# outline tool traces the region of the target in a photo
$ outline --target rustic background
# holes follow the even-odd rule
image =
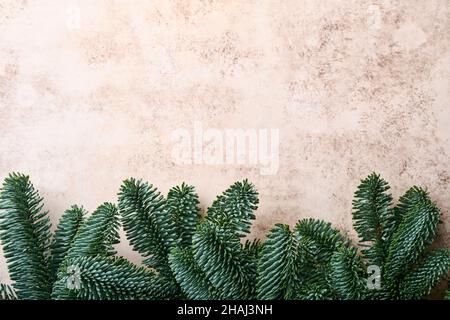
[[[269,1],[200,1],[0,0],[0,179],[12,170],[28,173],[41,193],[55,223],[66,208],[77,202],[91,211],[103,201],[114,201],[122,180],[131,176],[148,179],[165,193],[171,186],[186,181],[196,186],[203,207],[235,180],[248,178],[256,184],[260,193],[260,206],[252,235],[262,237],[274,222],[295,223],[299,218],[310,217],[325,219],[352,235],[351,206],[352,195],[360,180],[372,171],[380,172],[391,184],[393,196],[397,197],[413,184],[425,186],[442,209],[441,243],[450,243],[450,124],[450,0],[358,1],[299,0]],[[261,176],[257,166],[240,165],[175,165],[171,158],[171,134],[178,128],[191,129],[196,120],[206,128],[280,128],[280,166],[277,175]],[[137,262],[140,258],[123,242],[119,252]],[[0,278],[8,282],[4,261],[0,257]]]

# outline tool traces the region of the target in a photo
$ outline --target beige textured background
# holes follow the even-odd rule
[[[261,201],[252,235],[261,237],[274,222],[295,223],[299,218],[310,217],[325,219],[353,235],[351,224],[351,199],[359,180],[375,169],[390,182],[393,195],[397,197],[413,184],[425,186],[442,209],[441,243],[450,243],[450,105],[450,0],[358,1],[286,1],[200,1],[0,0],[0,179],[12,170],[28,173],[43,196],[54,223],[68,206],[77,202],[92,210],[103,201],[116,201],[116,194],[123,179],[132,176],[149,180],[165,193],[171,186],[186,181],[197,187],[203,207],[235,180],[248,177],[259,189]],[[195,120],[207,128],[280,128],[280,168],[276,175],[262,176],[256,166],[237,166],[175,165],[171,158],[171,133],[178,128],[191,129]],[[123,244],[119,252],[136,261],[140,259]],[[7,281],[4,260],[0,260],[0,277]],[[80,14],[79,25],[73,15],[78,10]]]

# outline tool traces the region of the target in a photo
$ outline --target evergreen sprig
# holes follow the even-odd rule
[[[83,256],[76,258],[65,260],[60,269],[59,273],[60,277],[55,285],[54,294],[59,299],[120,300],[138,300],[165,299],[171,296],[174,284],[167,281],[150,270],[136,266],[122,258],[97,255],[98,256]]]
[[[311,290],[302,290],[302,296],[315,297],[327,292],[331,292],[330,298],[337,299],[417,299],[426,297],[437,283],[447,275],[450,265],[448,249],[438,249],[431,252],[429,248],[436,236],[440,215],[439,209],[431,200],[425,190],[415,186],[409,189],[400,199],[396,206],[392,207],[392,197],[386,193],[389,188],[388,183],[377,174],[373,173],[363,180],[356,191],[353,203],[353,212],[354,226],[364,247],[360,254],[356,249],[346,245],[338,246],[322,276],[321,285],[305,286]],[[369,276],[366,272],[369,267],[375,267],[380,270],[379,281],[380,287],[367,285]],[[312,253],[320,252],[312,245]],[[304,249],[310,246],[304,243]]]
[[[73,205],[70,209],[66,210],[60,219],[57,228],[55,232],[53,241],[51,246],[52,260],[51,266],[52,270],[53,277],[55,277],[60,264],[63,262],[69,250],[73,244],[75,238],[84,220],[84,218],[87,212],[81,207]]]
[[[133,248],[145,258],[144,264],[155,269],[164,274],[171,274],[168,259],[168,255],[172,246],[176,245],[178,241],[175,222],[166,209],[166,201],[159,191],[150,184],[132,178],[124,181],[119,194],[119,205],[122,223],[128,239]]]
[[[299,246],[298,250],[299,254],[299,258],[298,262],[299,266],[299,290],[297,298],[302,299],[337,299],[335,289],[330,283],[330,275],[333,270],[331,263],[334,256],[341,247],[345,247],[349,245],[349,240],[343,236],[337,229],[333,228],[331,224],[317,219],[303,219],[298,222],[295,229],[295,233],[298,240]]]
[[[199,223],[192,237],[192,244],[182,249],[173,249],[169,257],[172,270],[184,293],[189,299],[250,299],[256,297],[256,268],[258,256],[261,249],[259,241],[248,242],[241,244],[240,237],[244,234],[249,232],[251,221],[255,218],[254,211],[257,207],[258,200],[257,193],[252,184],[245,180],[234,184],[213,202],[212,206],[208,208],[206,218]]]
[[[407,269],[409,265],[415,261],[433,241],[436,235],[440,216],[439,208],[429,199],[426,191],[416,187],[414,187],[408,191],[412,198],[417,199],[417,202],[409,207],[404,213],[401,221],[392,237],[385,266],[385,276],[387,281],[393,282],[403,275]]]
[[[295,292],[295,286],[298,280],[297,278],[299,265],[298,264],[298,240],[290,229],[288,225],[277,224],[270,232],[264,245],[258,264],[258,281],[257,286],[258,298],[267,300],[274,299],[293,299]]]
[[[192,242],[192,237],[200,220],[200,213],[198,197],[193,186],[182,183],[182,185],[174,187],[170,190],[167,196],[167,208],[168,212],[175,224],[177,233],[177,239],[179,239],[179,244],[183,246],[189,246]]]
[[[117,206],[111,203],[105,203],[101,205],[83,222],[75,236],[70,247],[67,251],[67,259],[83,256],[94,256],[99,255],[110,256],[114,256],[116,253],[114,245],[119,243],[119,226],[120,226]]]
[[[13,287],[19,299],[49,299],[51,291],[50,249],[51,235],[50,229],[51,225],[46,211],[43,210],[43,200],[33,186],[28,176],[16,173],[12,173],[6,178],[0,191],[0,235],[4,253],[8,266],[10,277],[13,282]]]
[[[192,244],[194,256],[201,269],[204,271],[208,278],[215,287],[219,288],[223,297],[227,299],[244,299],[249,297],[251,285],[250,278],[250,274],[244,253],[241,249],[240,243],[233,233],[228,229],[207,222],[202,224],[194,235]]]
[[[196,278],[201,284],[200,275],[192,274],[189,268],[185,269],[185,261],[190,257],[178,247],[190,248],[192,242],[192,238],[200,219],[199,200],[194,188],[184,183],[171,189],[166,200],[160,192],[149,183],[132,178],[124,181],[119,194],[119,205],[123,226],[131,245],[145,258],[144,264],[155,269],[170,283],[180,281],[177,285],[173,287],[172,297],[181,297],[183,293],[179,286],[185,285],[190,274],[193,282]],[[202,288],[194,289],[186,287],[185,294],[206,297],[200,293]],[[192,266],[195,271],[197,266]]]
[[[420,299],[429,295],[431,291],[446,274],[450,268],[450,250],[446,249],[436,249],[429,252],[418,267],[408,272],[400,285],[400,299]]]
[[[239,237],[244,237],[250,230],[252,222],[255,218],[254,212],[257,208],[259,202],[257,193],[253,185],[246,180],[235,183],[213,202],[212,206],[207,210],[207,219],[218,225],[225,225]]]
[[[204,271],[200,267],[194,257],[192,250],[190,248],[174,247],[169,257],[170,265],[174,273],[176,279],[182,289],[188,298],[196,300],[213,300],[220,299],[222,296],[220,292],[208,278]]]
[[[357,254],[357,248],[342,246],[333,255],[330,262],[330,273],[329,277],[330,281],[330,287],[335,294],[337,299],[356,300],[364,298],[366,290],[366,282],[365,278],[366,274],[362,258]]]
[[[387,182],[381,178],[379,174],[373,173],[362,181],[355,193],[355,198],[353,202],[353,213],[354,227],[360,237],[360,241],[363,246],[370,245],[369,249],[362,251],[370,263],[379,265],[383,264],[386,258],[388,245],[386,241],[393,232],[395,225],[394,217],[390,209],[392,202],[392,197],[387,192],[390,188]]]

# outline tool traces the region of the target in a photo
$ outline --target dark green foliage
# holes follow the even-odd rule
[[[290,230],[288,225],[277,224],[270,232],[264,245],[258,265],[258,279],[257,288],[258,298],[267,300],[274,299],[291,299],[295,293],[293,288],[297,281],[297,268],[302,267],[297,264],[298,248],[298,243],[296,238]]]
[[[243,232],[249,232],[250,220],[254,218],[252,210],[256,209],[257,198],[253,186],[246,182],[235,184],[220,197],[216,204],[220,202],[220,210],[215,211],[224,219],[211,219],[199,226],[200,217],[198,206],[198,198],[193,188],[184,184],[170,190],[167,201],[149,184],[131,179],[124,182],[119,195],[119,202],[123,224],[132,245],[146,257],[145,263],[157,270],[159,274],[135,266],[122,259],[115,258],[114,246],[119,240],[119,219],[117,206],[109,203],[102,204],[89,218],[84,219],[84,209],[75,206],[64,213],[57,228],[51,247],[51,255],[48,247],[45,261],[53,273],[44,284],[53,290],[51,297],[57,299],[159,299],[183,297],[179,285],[183,287],[184,294],[193,298],[211,299],[224,298],[234,299],[255,297],[256,265],[261,246],[259,241],[249,242],[242,245],[239,238]],[[11,193],[19,199],[25,198],[14,189]],[[74,287],[72,282],[74,277],[79,277],[79,284]],[[39,238],[33,243],[39,245],[45,239]],[[239,212],[232,212],[228,206],[232,206]],[[49,243],[50,234],[46,238]],[[40,204],[40,199],[34,203]],[[56,275],[56,282],[52,283]]]
[[[312,219],[303,219],[296,224],[295,233],[298,240],[298,251],[299,257],[297,262],[300,266],[298,271],[299,287],[297,299],[332,299],[336,298],[334,290],[330,284],[330,274],[332,270],[330,263],[334,253],[341,247],[348,245],[349,240],[343,237],[338,230],[334,229],[331,224],[320,220]]]
[[[104,203],[93,212],[79,228],[79,230],[74,239],[70,248],[67,253],[67,258],[70,259],[82,256],[93,256],[97,255],[112,256],[116,254],[116,252],[113,246],[119,242],[119,235],[118,231],[119,227],[119,222],[118,209],[114,204],[108,203]]]
[[[219,291],[215,287],[209,280],[206,275],[200,267],[194,257],[191,249],[174,247],[169,257],[170,265],[175,275],[177,281],[188,298],[196,300],[209,300],[220,299],[221,296]]]
[[[246,258],[241,248],[238,238],[229,229],[207,222],[200,225],[198,231],[194,234],[192,245],[195,259],[200,267],[214,286],[220,289],[222,296],[226,299],[244,299],[249,297],[251,286],[248,267],[246,263]]]
[[[450,267],[450,250],[446,249],[437,249],[428,253],[422,262],[418,267],[407,274],[400,286],[400,297],[403,299],[419,299],[430,294],[432,288],[436,286],[441,279],[446,276]]]
[[[150,184],[132,178],[125,181],[121,187],[119,195],[119,205],[122,223],[127,237],[134,249],[146,258],[145,264],[167,275],[171,273],[168,261],[168,255],[171,247],[178,244],[175,221],[172,220],[171,216],[166,209],[166,201],[160,193]]]
[[[346,299],[352,300],[364,298],[366,287],[366,281],[365,279],[366,275],[363,262],[360,256],[358,256],[356,248],[351,247],[341,246],[333,255],[330,262],[330,274],[329,276],[330,286],[335,293],[338,299]]]
[[[168,281],[173,283],[176,279],[188,297],[208,299],[208,293],[202,290],[203,281],[201,273],[197,274],[199,266],[195,264],[191,266],[185,264],[193,258],[190,249],[182,250],[177,246],[190,247],[192,243],[192,238],[200,219],[200,214],[198,197],[193,187],[185,184],[173,188],[169,191],[167,200],[151,185],[135,179],[125,180],[119,194],[119,206],[125,231],[132,246],[146,258],[144,264],[156,269]],[[178,290],[172,291],[173,297],[177,297],[181,294],[179,287],[175,286]],[[193,281],[192,285],[187,281]]]
[[[260,257],[262,250],[263,246],[261,241],[259,239],[255,239],[252,241],[247,240],[242,244],[241,245],[241,250],[243,250],[245,254],[245,255],[249,257],[249,259],[257,259]]]
[[[258,297],[262,299],[332,299],[336,297],[335,291],[330,282],[330,275],[332,271],[332,259],[339,248],[347,246],[349,242],[329,223],[313,219],[305,219],[298,222],[292,233],[287,225],[276,225],[269,234],[259,259],[258,274]]]
[[[386,193],[389,188],[389,184],[377,174],[373,173],[362,181],[355,193],[355,199],[353,202],[353,211],[354,228],[358,233],[362,245],[371,245],[369,249],[364,250],[363,252],[370,263],[378,265],[383,264],[386,258],[388,243],[385,241],[390,238],[394,230],[395,224],[394,217],[391,212],[390,208],[392,201],[391,195]]]
[[[53,277],[55,276],[59,266],[65,258],[67,253],[72,245],[76,235],[83,221],[86,211],[81,207],[74,205],[70,209],[66,210],[60,219],[59,223],[55,232],[53,241],[51,246],[52,260],[52,265],[51,263]]]
[[[305,283],[301,285],[297,294],[296,298],[302,300],[330,300],[334,298],[330,291],[329,284],[324,277],[322,282],[317,282]]]
[[[438,208],[430,199],[426,191],[417,187],[412,187],[401,197],[397,206],[391,207],[391,196],[386,193],[389,188],[386,182],[376,174],[372,174],[362,181],[355,194],[355,198],[353,202],[354,214],[354,225],[362,244],[366,247],[360,256],[356,249],[346,245],[338,246],[323,274],[313,285],[306,284],[301,291],[301,297],[316,297],[340,299],[417,299],[422,298],[429,294],[431,290],[448,272],[450,263],[447,249],[440,249],[427,253],[429,245],[433,242],[436,235],[440,214]],[[380,268],[380,289],[367,287],[368,275],[366,271],[370,265]],[[320,250],[306,242],[299,246],[318,255]],[[308,259],[303,259],[302,266],[309,266]],[[314,272],[307,271],[312,276]],[[305,287],[310,289],[305,292]]]
[[[14,283],[13,286],[19,299],[46,299],[50,297],[51,289],[50,281],[51,277],[50,263],[49,259],[51,235],[49,218],[43,208],[42,199],[31,183],[28,176],[12,173],[5,180],[0,195],[0,236],[11,279]]]
[[[263,245],[259,239],[255,239],[252,241],[246,240],[241,246],[241,250],[244,255],[244,260],[243,265],[248,277],[249,283],[253,284],[249,291],[248,297],[253,299],[257,297],[256,287],[257,281],[257,270],[258,262],[261,256]]]
[[[3,284],[0,284],[0,301],[3,300],[16,300],[17,298],[16,294],[15,294],[14,290],[11,286]]]
[[[240,237],[245,236],[250,230],[252,222],[255,218],[254,212],[257,208],[258,201],[258,195],[253,185],[246,180],[242,182],[236,182],[220,196],[216,199],[212,205],[208,210],[208,214],[207,219],[211,220],[217,225],[228,225],[228,228],[236,233]]]
[[[418,204],[424,201],[428,201],[428,197],[427,193],[417,186],[413,186],[403,195],[400,198],[397,205],[393,209],[393,213],[396,223],[397,228],[404,216],[413,208]]]
[[[440,216],[439,210],[433,202],[428,197],[426,192],[419,188],[414,187],[408,191],[411,197],[418,200],[417,203],[411,206],[405,211],[397,229],[392,238],[385,267],[385,276],[387,281],[393,282],[404,274],[409,264],[413,263],[434,239],[436,234]],[[400,206],[406,206],[402,202]]]
[[[86,212],[81,208],[74,206],[63,215],[55,235],[54,248],[63,248],[62,254],[54,255],[54,259],[58,259],[57,280],[53,287],[52,298],[57,299],[80,299],[84,298],[90,293],[92,297],[96,294],[100,296],[108,284],[106,281],[97,281],[87,282],[89,291],[82,291],[78,292],[79,288],[70,291],[67,283],[68,271],[73,272],[70,266],[79,268],[77,264],[70,262],[80,258],[87,258],[82,261],[89,261],[99,263],[98,261],[110,261],[101,258],[113,257],[116,253],[113,246],[119,242],[119,222],[118,209],[114,204],[108,203],[104,203],[97,208],[87,219],[83,219]],[[122,272],[124,282],[129,274]],[[84,270],[81,267],[89,267],[83,263],[78,270]],[[62,244],[56,245],[57,240],[60,240]],[[106,262],[103,262],[103,267],[106,267]],[[87,272],[93,272],[90,268]],[[88,260],[90,258],[99,260]],[[103,276],[108,277],[108,273]],[[59,267],[62,263],[63,267]]]
[[[298,222],[295,228],[295,233],[300,243],[300,248],[304,262],[308,261],[314,265],[329,262],[332,255],[338,247],[344,244],[347,240],[341,235],[339,231],[333,228],[330,223],[314,219],[303,219]]]
[[[0,235],[14,288],[0,284],[0,299],[136,299],[316,299],[419,299],[427,296],[440,280],[447,276],[450,265],[450,253],[448,249],[429,250],[436,234],[440,213],[425,191],[417,187],[409,189],[393,208],[388,184],[378,174],[372,174],[360,183],[353,202],[354,225],[364,249],[360,253],[340,232],[324,221],[309,219],[300,220],[292,231],[287,225],[277,224],[270,232],[265,242],[241,240],[249,233],[258,201],[257,192],[249,181],[236,182],[213,202],[204,219],[200,218],[199,201],[193,187],[183,184],[170,190],[166,199],[150,184],[134,179],[125,180],[119,192],[119,210],[114,204],[104,203],[89,218],[81,207],[73,206],[62,215],[52,242],[47,214],[42,209],[42,200],[29,181],[28,176],[12,173],[4,182],[0,197]],[[146,267],[139,267],[116,255],[114,247],[119,241],[119,211],[125,232],[133,248],[143,255]],[[381,271],[381,290],[369,289],[367,269],[378,266]]]
[[[205,220],[197,226],[196,230],[192,237],[192,245],[183,249],[174,249],[169,258],[174,275],[187,297],[191,299],[245,299],[256,298],[256,268],[258,256],[261,249],[260,241],[247,242],[241,245],[240,238],[243,234],[248,232],[254,216],[253,211],[258,203],[257,194],[253,186],[246,181],[236,183],[215,200],[213,204],[208,210],[208,214]]]
[[[184,183],[180,186],[176,186],[169,191],[167,198],[167,209],[173,221],[174,221],[177,232],[177,238],[180,241],[180,245],[189,246],[192,242],[192,238],[200,219],[199,200],[194,188]]]
[[[54,297],[60,299],[83,299],[106,300],[155,299],[166,299],[172,295],[174,285],[157,275],[153,272],[142,267],[137,267],[126,260],[122,258],[114,258],[102,256],[85,256],[66,260],[60,267],[58,281],[55,285],[54,293]]]

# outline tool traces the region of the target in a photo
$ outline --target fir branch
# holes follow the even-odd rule
[[[194,187],[184,183],[180,186],[176,186],[169,191],[167,198],[167,208],[169,216],[171,217],[175,224],[177,232],[177,237],[180,241],[180,244],[184,246],[189,246],[192,241],[192,237],[200,220],[200,213],[198,196],[195,191]]]
[[[113,246],[119,243],[119,235],[118,231],[120,224],[119,225],[118,209],[114,204],[108,203],[104,203],[97,208],[81,225],[67,253],[67,258],[70,259],[81,256],[94,256],[98,255],[111,256],[117,254]]]
[[[293,287],[296,282],[297,268],[302,267],[297,264],[297,239],[289,229],[288,225],[277,224],[270,232],[264,244],[258,266],[258,275],[257,290],[258,298],[266,300],[275,299],[291,299],[294,295]]]
[[[137,267],[123,258],[98,256],[84,256],[64,261],[58,273],[58,281],[55,285],[53,295],[54,299],[125,300],[138,300],[163,299],[172,298],[177,289],[175,284],[149,270],[142,267]]]
[[[419,299],[430,294],[432,288],[436,286],[440,280],[446,276],[450,268],[450,249],[435,249],[427,254],[422,263],[416,268],[408,273],[400,286],[400,299]]]
[[[176,279],[183,291],[189,299],[200,300],[211,300],[220,299],[220,292],[208,279],[205,273],[200,267],[194,257],[192,250],[189,248],[184,248],[174,247],[169,256],[170,265]]]
[[[339,299],[347,300],[364,299],[366,292],[366,285],[365,272],[361,258],[357,253],[357,248],[342,246],[333,255],[330,262],[330,285],[332,289],[336,294]]]
[[[244,258],[244,266],[243,270],[246,272],[248,281],[253,284],[257,284],[258,262],[261,256],[263,246],[262,242],[258,239],[254,239],[253,241],[246,240],[241,246],[241,250],[243,254]],[[248,299],[257,299],[257,290],[256,285],[249,286],[248,295]]]
[[[76,235],[80,228],[83,222],[84,216],[86,215],[86,211],[81,207],[74,205],[69,209],[65,211],[61,217],[54,235],[54,238],[51,247],[51,251],[52,261],[51,265],[53,277],[55,277],[57,272],[58,267],[65,258],[67,253],[72,245]]]
[[[175,223],[165,209],[166,202],[159,192],[150,184],[132,178],[124,181],[119,194],[119,205],[122,223],[128,239],[133,248],[146,258],[144,264],[156,269],[160,272],[167,274],[171,273],[168,261],[168,256],[170,248],[178,244],[179,240],[177,236]]]
[[[391,237],[395,229],[395,225],[394,216],[390,209],[392,198],[387,192],[390,188],[387,182],[381,178],[378,174],[373,173],[363,180],[355,193],[355,198],[353,202],[353,213],[354,227],[358,234],[362,245],[370,244],[371,248],[362,251],[371,264],[375,264],[380,266],[384,263],[387,253],[387,245],[386,240]]]
[[[49,299],[51,291],[51,275],[49,262],[51,234],[50,229],[51,225],[46,211],[43,211],[42,199],[31,183],[28,176],[16,173],[12,173],[6,178],[0,191],[0,236],[11,279],[18,298],[23,299]]]
[[[330,223],[315,219],[302,219],[296,225],[295,230],[295,234],[299,242],[305,244],[305,246],[300,248],[301,250],[305,249],[304,254],[308,255],[310,260],[312,259],[314,264],[321,263],[326,263],[330,261],[331,257],[338,247],[347,243],[349,241],[344,238],[338,230],[333,228]]]
[[[226,226],[232,230],[238,237],[244,237],[250,230],[252,222],[255,218],[254,212],[257,208],[257,204],[259,203],[258,194],[253,185],[246,180],[235,183],[213,202],[212,206],[208,210],[207,215],[207,219],[220,226]]]
[[[407,269],[413,262],[417,260],[420,254],[423,253],[427,246],[431,244],[435,237],[440,216],[439,210],[433,202],[429,198],[426,192],[419,188],[412,188],[409,192],[411,197],[417,199],[415,205],[411,206],[404,212],[402,220],[393,236],[389,247],[387,260],[384,269],[384,274],[387,282],[389,282],[393,285],[399,282],[400,278],[405,274]]]
[[[247,264],[245,255],[241,250],[239,239],[234,233],[232,229],[230,229],[218,226],[208,221],[201,224],[193,237],[193,242],[192,246],[195,259],[212,284],[221,291],[221,296],[225,299],[245,299],[249,297],[251,293],[250,289],[252,285]]]
[[[349,240],[342,236],[339,231],[333,228],[330,223],[314,219],[303,219],[296,224],[295,231],[295,235],[298,241],[298,262],[299,266],[298,271],[299,291],[298,298],[302,299],[309,297],[316,299],[320,297],[324,299],[329,299],[333,298],[333,291],[330,287],[328,280],[331,269],[329,265],[332,257],[339,247],[349,245]]]

